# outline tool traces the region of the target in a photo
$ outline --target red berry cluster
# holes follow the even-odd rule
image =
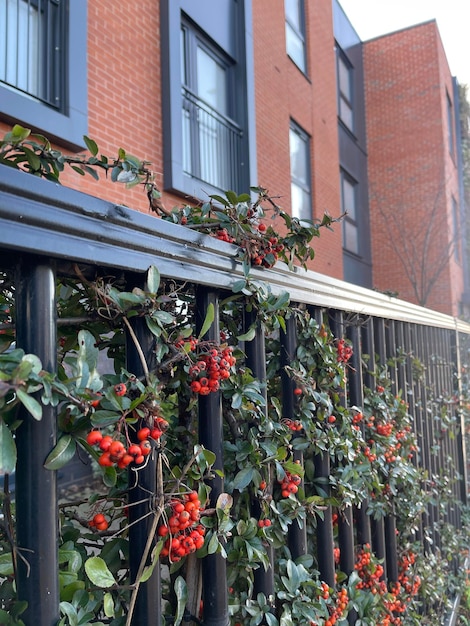
[[[291,494],[295,494],[298,492],[298,488],[301,482],[301,478],[299,475],[293,474],[287,471],[282,481],[279,481],[281,486],[281,494],[283,498],[287,498]]]
[[[189,369],[189,373],[191,380],[190,389],[195,393],[202,395],[206,395],[219,390],[220,381],[230,377],[230,370],[235,365],[236,360],[232,353],[234,349],[230,346],[222,347],[212,347],[208,351],[199,354],[196,361]]]
[[[115,465],[120,469],[124,469],[133,462],[137,465],[144,464],[145,457],[149,455],[152,449],[152,445],[149,439],[159,439],[164,431],[168,428],[168,422],[162,418],[156,418],[152,429],[145,427],[141,429],[137,432],[138,443],[132,443],[126,446],[120,439],[114,438],[110,435],[103,435],[101,431],[97,430],[93,430],[88,433],[86,439],[87,443],[92,446],[98,446],[102,452],[98,459],[98,463],[104,467],[110,467]]]
[[[346,610],[349,602],[347,589],[343,588],[340,591],[336,600],[336,605],[328,605],[330,616],[324,621],[324,626],[334,626],[339,621],[343,619]],[[330,599],[330,589],[327,583],[322,582],[320,586],[320,597],[326,601]],[[310,626],[317,626],[317,622],[309,621]]]
[[[364,417],[362,413],[358,412],[353,415],[352,420],[352,427],[356,430],[360,430],[360,425],[363,421]]]
[[[284,246],[277,237],[273,236],[265,237],[250,237],[240,243],[241,247],[245,249],[250,258],[252,265],[256,266],[260,266],[268,268],[273,267],[278,259],[280,253],[284,250]],[[266,232],[267,228],[264,223],[260,223],[258,227],[258,231],[263,234]]]
[[[364,450],[364,454],[365,456],[371,464],[377,460],[377,454],[371,450],[372,449],[368,446],[366,446]]]
[[[376,430],[377,434],[381,436],[388,437],[392,434],[393,430],[393,424],[389,422],[387,423],[382,423],[376,424]]]
[[[257,524],[259,528],[266,528],[270,527],[272,523],[270,519],[266,518],[267,519],[260,519]]]
[[[178,562],[185,556],[194,552],[202,547],[204,543],[205,528],[199,523],[201,511],[203,510],[197,492],[193,491],[188,494],[182,499],[174,499],[170,505],[171,509],[167,524],[160,524],[157,532],[160,537],[167,537],[160,554],[161,558],[168,557],[171,562]]]
[[[225,228],[222,228],[215,231],[214,236],[218,239],[229,243],[233,243],[235,242],[235,238],[231,236]]]
[[[250,224],[251,230],[247,231],[243,230],[241,236],[238,240],[230,234],[226,228],[220,228],[213,233],[213,236],[218,239],[230,243],[235,243],[245,250],[246,255],[254,266],[272,267],[278,259],[280,253],[284,250],[284,246],[276,236],[268,236],[267,232],[268,228],[264,222],[257,224],[252,221],[257,218],[252,211],[247,213],[247,219],[243,221]]]
[[[88,524],[90,528],[94,528],[99,531],[104,531],[108,529],[109,525],[108,521],[107,521],[105,516],[101,513],[98,513],[94,515],[94,516],[88,523]]]
[[[383,566],[374,559],[373,560],[371,550],[369,544],[365,544],[363,549],[359,550],[356,558],[355,569],[359,576],[360,580],[357,585],[358,589],[370,589],[374,594],[378,593],[383,594],[387,592],[386,584],[382,579],[384,572]]]
[[[348,345],[344,339],[337,340],[337,361],[343,363],[347,363],[350,359],[353,353],[352,348]]]
[[[336,606],[334,607],[330,616],[325,622],[325,626],[333,626],[344,617],[346,611],[348,606],[349,601],[347,589],[343,588],[339,592],[336,602]]]
[[[298,420],[293,420],[288,418],[284,418],[283,420],[282,418],[282,423],[289,429],[295,432],[302,431],[303,427],[302,423]]]
[[[413,577],[410,572],[415,560],[415,556],[411,551],[403,556],[399,564],[399,574],[398,581],[392,584],[390,591],[388,591],[385,582],[379,579],[383,576],[383,568],[373,557],[370,550],[370,546],[366,544],[363,550],[358,552],[355,568],[360,578],[357,588],[367,590],[376,595],[380,595],[383,608],[380,616],[380,624],[387,626],[400,626],[403,622],[401,615],[406,611],[408,603],[413,595],[417,595],[421,582],[419,576]]]
[[[416,558],[415,554],[411,551],[410,551],[402,557],[399,563],[399,572],[398,581],[401,585],[405,593],[409,596],[415,596],[418,592],[421,585],[421,580],[419,576],[412,573],[412,566],[414,565]]]

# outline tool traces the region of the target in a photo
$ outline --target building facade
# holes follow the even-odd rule
[[[464,284],[465,247],[461,237],[463,226],[461,186],[461,169],[458,139],[460,135],[458,120],[459,103],[457,86],[450,73],[444,50],[435,21],[431,21],[366,42],[364,48],[365,85],[368,135],[368,177],[372,231],[372,258],[374,285],[383,290],[397,290],[399,297],[436,309],[459,314]]]
[[[83,134],[93,137],[103,154],[113,156],[120,147],[151,163],[166,207],[207,199],[208,195],[230,189],[243,193],[253,186],[265,186],[283,208],[300,219],[320,219],[325,211],[335,217],[347,213],[333,232],[325,231],[315,244],[317,253],[310,269],[360,285],[397,292],[402,298],[419,301],[405,283],[409,278],[389,240],[401,240],[405,231],[414,239],[414,223],[426,221],[430,206],[438,205],[428,262],[434,267],[447,249],[448,256],[426,304],[449,313],[457,313],[462,285],[461,247],[451,244],[458,239],[460,202],[458,191],[458,128],[453,126],[453,154],[448,126],[457,118],[458,104],[435,22],[363,44],[336,0],[218,0],[216,4],[208,0],[142,0],[137,8],[130,3],[113,4],[75,0],[0,0],[0,26],[6,33],[0,40],[0,133],[16,122],[46,135],[64,152],[77,153],[84,149]],[[147,212],[147,201],[140,188],[129,191],[108,181],[97,182],[69,171],[61,178],[67,186]],[[405,66],[417,41],[429,47],[428,56],[417,58],[414,73],[400,83],[396,79],[397,38],[401,38],[401,53]],[[397,216],[399,200],[389,194],[400,187],[408,198],[407,230],[394,232],[389,215]],[[403,125],[416,107],[422,117],[420,137],[413,141],[409,126]],[[419,161],[412,179],[401,179]],[[428,97],[423,91],[426,79],[429,83]],[[386,84],[394,93],[383,94]],[[424,163],[432,152],[433,163]],[[420,72],[419,62],[429,69]]]

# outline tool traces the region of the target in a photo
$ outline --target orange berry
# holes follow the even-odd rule
[[[150,432],[150,428],[146,427],[143,427],[137,431],[137,438],[139,441],[143,441],[148,438],[149,435],[151,431]]]
[[[99,443],[103,438],[103,436],[101,432],[97,430],[93,430],[88,433],[88,434],[86,438],[87,443],[90,445],[95,445]]]
[[[125,384],[123,383],[119,383],[114,386],[114,390],[117,396],[123,396],[126,394],[127,390],[127,388]]]

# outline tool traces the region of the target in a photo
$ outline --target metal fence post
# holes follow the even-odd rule
[[[364,402],[363,383],[362,356],[361,327],[360,329],[361,320],[357,324],[351,325],[346,329],[348,339],[352,342],[353,352],[350,363],[351,367],[348,373],[349,401],[351,406],[363,407]],[[356,520],[356,529],[357,543],[360,545],[371,544],[371,540],[370,517],[367,513],[367,500],[362,502],[360,507],[355,507],[354,516]],[[361,428],[364,433],[364,426],[362,423]],[[367,325],[364,330],[367,332]]]
[[[153,504],[157,483],[156,478],[157,460],[155,450],[145,466],[137,471],[131,467],[129,471],[129,488],[128,492],[129,502],[129,559],[131,583],[135,582],[144,550],[153,521],[153,517],[149,513]],[[161,621],[161,593],[160,564],[156,563],[151,576],[139,589],[132,619],[132,625],[137,626],[144,623],[159,625]],[[143,318],[131,318],[131,324],[150,371],[155,362],[154,353],[154,338]],[[126,337],[126,363],[128,371],[137,376],[142,376],[144,371],[136,346],[127,332]]]
[[[266,401],[267,397],[266,384],[266,361],[264,327],[257,321],[256,310],[248,311],[244,310],[244,323],[245,331],[254,324],[255,330],[255,337],[250,341],[245,343],[246,363],[251,370],[255,378],[260,382],[263,387],[262,392]],[[266,543],[265,548],[270,564],[268,568],[260,567],[254,571],[254,594],[262,593],[268,598],[274,599],[275,595],[274,584],[274,551],[271,544]],[[258,501],[254,500],[252,504],[253,514],[259,516],[261,509]],[[267,405],[265,404],[265,412],[267,415]]]
[[[202,561],[203,595],[203,613],[205,626],[229,626],[228,603],[228,592],[226,578],[226,563],[221,554],[209,554]],[[213,467],[218,470],[223,471],[223,421],[221,399],[221,391],[208,394],[208,396],[199,396],[199,442],[207,449],[212,451],[217,457]],[[220,342],[219,317],[219,301],[217,292],[204,287],[199,286],[196,293],[196,332],[200,331],[204,322],[209,306],[214,305],[214,321],[202,339]],[[218,498],[224,488],[224,482],[222,476],[216,475],[211,481],[210,506],[215,507]]]
[[[285,370],[285,366],[290,365],[295,358],[297,345],[296,332],[295,317],[291,316],[286,322],[286,332],[281,332],[281,372],[282,394],[282,405],[283,417],[294,420],[296,419],[295,397],[294,394],[295,383]],[[288,543],[291,554],[294,560],[307,553],[307,538],[306,523],[301,527],[298,521],[295,519],[289,528],[288,535]],[[303,453],[298,450],[293,450],[293,459],[298,462],[303,466]],[[304,480],[300,485],[304,486]]]
[[[323,513],[323,518],[318,517],[316,530],[318,570],[319,570],[321,579],[331,587],[335,587],[335,566],[333,549],[334,545],[332,514],[332,507],[328,504]],[[315,479],[323,480],[322,488],[329,497],[331,492],[329,481],[330,481],[330,460],[329,451],[314,455],[314,461]],[[323,313],[321,309],[317,308],[314,311],[315,318],[321,325]]]
[[[22,558],[18,558],[18,598],[28,602],[28,608],[21,618],[28,624],[39,626],[55,626],[59,619],[58,542],[58,509],[56,472],[44,469],[44,461],[56,442],[56,409],[49,405],[43,407],[42,419],[38,422],[23,407],[18,414],[23,423],[18,429],[16,438],[18,453],[16,482],[17,546]],[[16,284],[16,315],[17,345],[27,353],[34,353],[40,358],[44,369],[52,372],[56,371],[57,336],[56,331],[55,271],[50,262],[42,259],[24,258],[17,268]]]

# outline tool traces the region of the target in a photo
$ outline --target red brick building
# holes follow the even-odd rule
[[[401,298],[456,315],[463,290],[463,254],[461,238],[458,135],[455,123],[455,110],[458,106],[458,99],[435,20],[365,42],[364,53],[370,211],[372,231],[372,261],[374,285],[380,289],[397,291]]]
[[[317,255],[311,266],[316,271],[368,287],[398,291],[401,297],[415,301],[398,258],[387,245],[393,230],[383,230],[383,210],[399,214],[391,191],[401,189],[407,200],[407,228],[392,235],[397,242],[405,231],[417,242],[413,229],[428,217],[430,203],[440,198],[428,262],[435,267],[458,228],[458,151],[455,127],[453,155],[449,153],[448,121],[457,108],[453,86],[434,22],[362,44],[336,0],[216,0],[169,0],[114,4],[81,0],[0,0],[0,29],[5,28],[5,36],[0,38],[0,133],[16,121],[51,138],[61,150],[74,153],[84,149],[84,133],[96,140],[102,153],[113,156],[119,147],[151,162],[168,208],[231,188],[240,192],[260,184],[279,197],[279,203],[300,219],[320,218],[326,210],[335,217],[347,209],[347,218],[331,232],[325,231],[316,243]],[[147,199],[140,189],[129,191],[104,179],[99,183],[69,171],[61,179],[67,186],[147,212]],[[456,314],[463,285],[456,246],[426,304]],[[403,179],[418,163],[412,179]]]

